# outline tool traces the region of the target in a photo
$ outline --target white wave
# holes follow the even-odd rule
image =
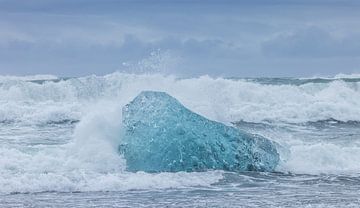
[[[290,154],[285,162],[278,167],[278,171],[290,171],[296,173],[319,174],[357,174],[360,169],[360,146],[353,143],[351,146],[336,145],[334,144],[324,142],[324,143],[309,144],[298,142],[297,140],[298,144],[293,144],[288,146],[289,148]]]
[[[19,76],[4,75],[0,75],[0,82],[3,81],[13,80],[26,81],[44,80],[53,80],[58,79],[58,77],[54,75],[38,74],[40,75]]]
[[[175,97],[193,111],[211,119],[226,123],[241,120],[255,122],[269,120],[277,122],[302,122],[322,120],[331,118],[343,121],[360,120],[360,83],[337,80],[327,83],[310,83],[299,86],[293,85],[268,85],[242,80],[233,80],[204,76],[197,78],[179,79],[174,76],[164,76],[160,74],[144,75],[115,73],[104,76],[92,76],[40,83],[29,82],[19,79],[4,79],[0,84],[0,122],[9,120],[27,125],[68,120],[81,120],[74,132],[73,139],[69,144],[44,148],[37,151],[27,151],[13,147],[0,146],[0,192],[73,191],[95,191],[182,187],[187,186],[208,186],[222,178],[222,172],[190,173],[165,173],[159,174],[137,173],[129,173],[125,171],[126,163],[117,153],[117,144],[121,138],[121,108],[143,90],[164,91]],[[284,137],[269,136],[289,150],[289,155],[282,151],[283,162],[278,170],[302,173],[360,172],[359,145],[342,146],[326,143],[310,144],[296,138],[284,139]]]
[[[82,108],[93,102],[101,100],[116,100],[129,101],[143,90],[153,90],[164,91],[177,98],[190,109],[211,119],[227,123],[242,120],[253,122],[260,122],[266,120],[285,122],[301,122],[323,120],[331,118],[343,121],[360,120],[360,82],[350,83],[338,80],[327,83],[310,83],[299,86],[291,85],[267,85],[241,80],[231,80],[220,78],[212,78],[208,76],[186,79],[178,79],[174,76],[152,75],[138,75],[118,73],[114,73],[102,77],[92,76],[39,84],[20,81],[9,81],[0,85],[0,106],[4,106],[0,116],[14,112],[13,117],[21,117],[26,118],[26,106],[41,109],[48,103],[54,106],[69,106],[73,115],[84,115]],[[5,106],[10,104],[20,103],[25,108],[11,111]],[[49,113],[54,110],[50,108]],[[47,111],[45,107],[44,114]],[[33,108],[29,113],[33,112]],[[20,115],[16,115],[18,111]]]
[[[80,104],[76,103],[58,103],[49,101],[49,102],[34,103],[24,102],[0,102],[0,122],[7,122],[11,123],[16,122],[20,122],[24,125],[32,125],[52,123],[58,123],[64,121],[76,121],[80,120],[82,115],[81,108]]]
[[[67,192],[80,191],[116,191],[138,189],[153,189],[176,188],[199,186],[207,186],[218,181],[222,178],[222,172],[216,171],[201,173],[187,173],[183,172],[175,173],[162,173],[154,174],[141,172],[133,173],[123,171],[124,166],[119,156],[108,152],[99,145],[96,150],[101,152],[101,158],[94,157],[84,158],[78,158],[77,155],[71,155],[64,149],[51,149],[34,154],[26,153],[14,149],[0,148],[0,194],[19,192],[19,193],[53,191]]]
[[[349,74],[345,74],[341,73],[336,75],[333,77],[337,79],[346,78],[360,78],[360,73]]]
[[[122,127],[121,118],[121,108],[117,108],[119,102],[111,102],[106,101],[95,103],[85,109],[90,112],[82,118],[82,122],[77,125],[74,135],[74,139],[69,144],[45,147],[37,151],[22,150],[14,148],[4,147],[0,147],[0,193],[58,191],[62,192],[81,191],[117,191],[135,189],[155,189],[176,188],[200,186],[208,186],[218,181],[223,177],[221,171],[215,171],[199,173],[187,173],[183,172],[173,173],[160,173],[154,174],[141,172],[131,173],[125,171],[126,161],[117,153],[117,148],[121,134]],[[102,106],[107,106],[107,108],[99,108]]]
[[[305,126],[293,124],[281,124],[268,128],[256,129],[247,129],[247,131],[259,134],[281,145],[276,147],[280,155],[280,162],[276,170],[282,172],[289,172],[299,174],[334,174],[357,175],[360,171],[360,137],[356,138],[357,133],[352,131],[345,128],[346,133],[340,133],[336,136],[336,129],[318,129],[311,126]],[[340,129],[345,127],[336,127]]]
[[[304,77],[298,78],[301,79],[327,79],[331,80],[342,79],[355,79],[360,78],[360,74],[359,73],[355,73],[349,74],[340,73],[332,76],[318,76]]]

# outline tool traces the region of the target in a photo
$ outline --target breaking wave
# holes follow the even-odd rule
[[[117,146],[122,135],[121,108],[142,91],[146,90],[163,91],[169,93],[194,112],[206,117],[229,125],[239,122],[240,128],[258,133],[279,143],[283,148],[280,152],[281,162],[277,170],[287,172],[315,174],[324,173],[360,173],[360,144],[358,134],[349,137],[350,132],[344,132],[343,136],[351,140],[331,140],[331,130],[332,126],[344,125],[357,131],[360,120],[360,82],[353,78],[335,78],[327,82],[313,80],[300,83],[299,79],[280,80],[274,79],[237,79],[215,78],[204,76],[196,78],[180,78],[158,74],[145,75],[114,73],[103,76],[91,76],[76,78],[38,77],[32,78],[0,77],[0,126],[1,130],[0,167],[0,192],[83,191],[96,191],[168,188],[194,186],[208,186],[223,178],[223,172],[215,171],[196,173],[167,173],[153,174],[140,172],[132,173],[125,171],[126,161],[117,153]],[[66,142],[52,143],[40,142],[26,146],[20,146],[24,140],[40,137],[56,140],[66,137]],[[66,126],[66,134],[61,131],[44,131],[41,127],[48,126]],[[330,132],[325,139],[316,134],[319,124],[322,130]]]
[[[84,109],[92,102],[103,100],[114,100],[129,101],[140,92],[144,90],[164,91],[174,96],[192,110],[201,114],[211,119],[227,123],[235,121],[261,122],[265,121],[280,122],[290,122],[294,123],[332,119],[346,122],[360,120],[360,81],[350,81],[335,79],[329,82],[309,82],[299,85],[291,85],[300,79],[288,79],[286,84],[278,84],[277,79],[267,80],[266,84],[258,80],[254,80],[215,78],[204,76],[196,78],[180,79],[173,76],[153,75],[140,75],[116,73],[103,76],[93,76],[36,82],[20,79],[0,79],[0,120],[19,120],[24,121],[29,120],[42,122],[48,120],[64,120],[68,119],[79,120],[84,113]]]

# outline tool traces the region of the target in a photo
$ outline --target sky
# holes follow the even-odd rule
[[[50,74],[67,77],[82,76],[93,74],[104,75],[115,71],[141,73],[149,73],[158,72],[166,74],[173,74],[186,77],[203,75],[233,77],[297,77],[330,76],[341,73],[345,74],[360,73],[360,2],[356,0],[256,0],[249,1],[239,0],[10,0],[0,0],[0,75],[17,75]]]

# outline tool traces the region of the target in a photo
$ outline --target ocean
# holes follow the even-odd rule
[[[339,75],[332,77],[293,78],[215,78],[208,76],[192,78],[181,78],[156,74],[129,74],[116,72],[103,76],[89,76],[74,78],[63,78],[50,75],[42,75],[18,77],[0,76],[0,207],[327,207],[360,207],[360,75]],[[250,133],[258,134],[279,144],[277,150],[280,155],[280,161],[274,172],[228,172],[221,170],[209,170],[204,172],[148,173],[127,171],[125,158],[118,151],[119,142],[122,138],[122,108],[141,92],[146,90],[163,91],[174,97],[190,110],[209,119],[229,125]]]

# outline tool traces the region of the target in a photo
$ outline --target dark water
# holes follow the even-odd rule
[[[354,177],[334,175],[324,175],[320,176],[308,175],[300,175],[276,173],[224,173],[224,179],[208,188],[199,187],[152,190],[134,190],[102,192],[50,192],[19,194],[14,194],[3,196],[0,201],[2,207],[358,207],[360,203],[359,195],[360,183],[359,177]]]

